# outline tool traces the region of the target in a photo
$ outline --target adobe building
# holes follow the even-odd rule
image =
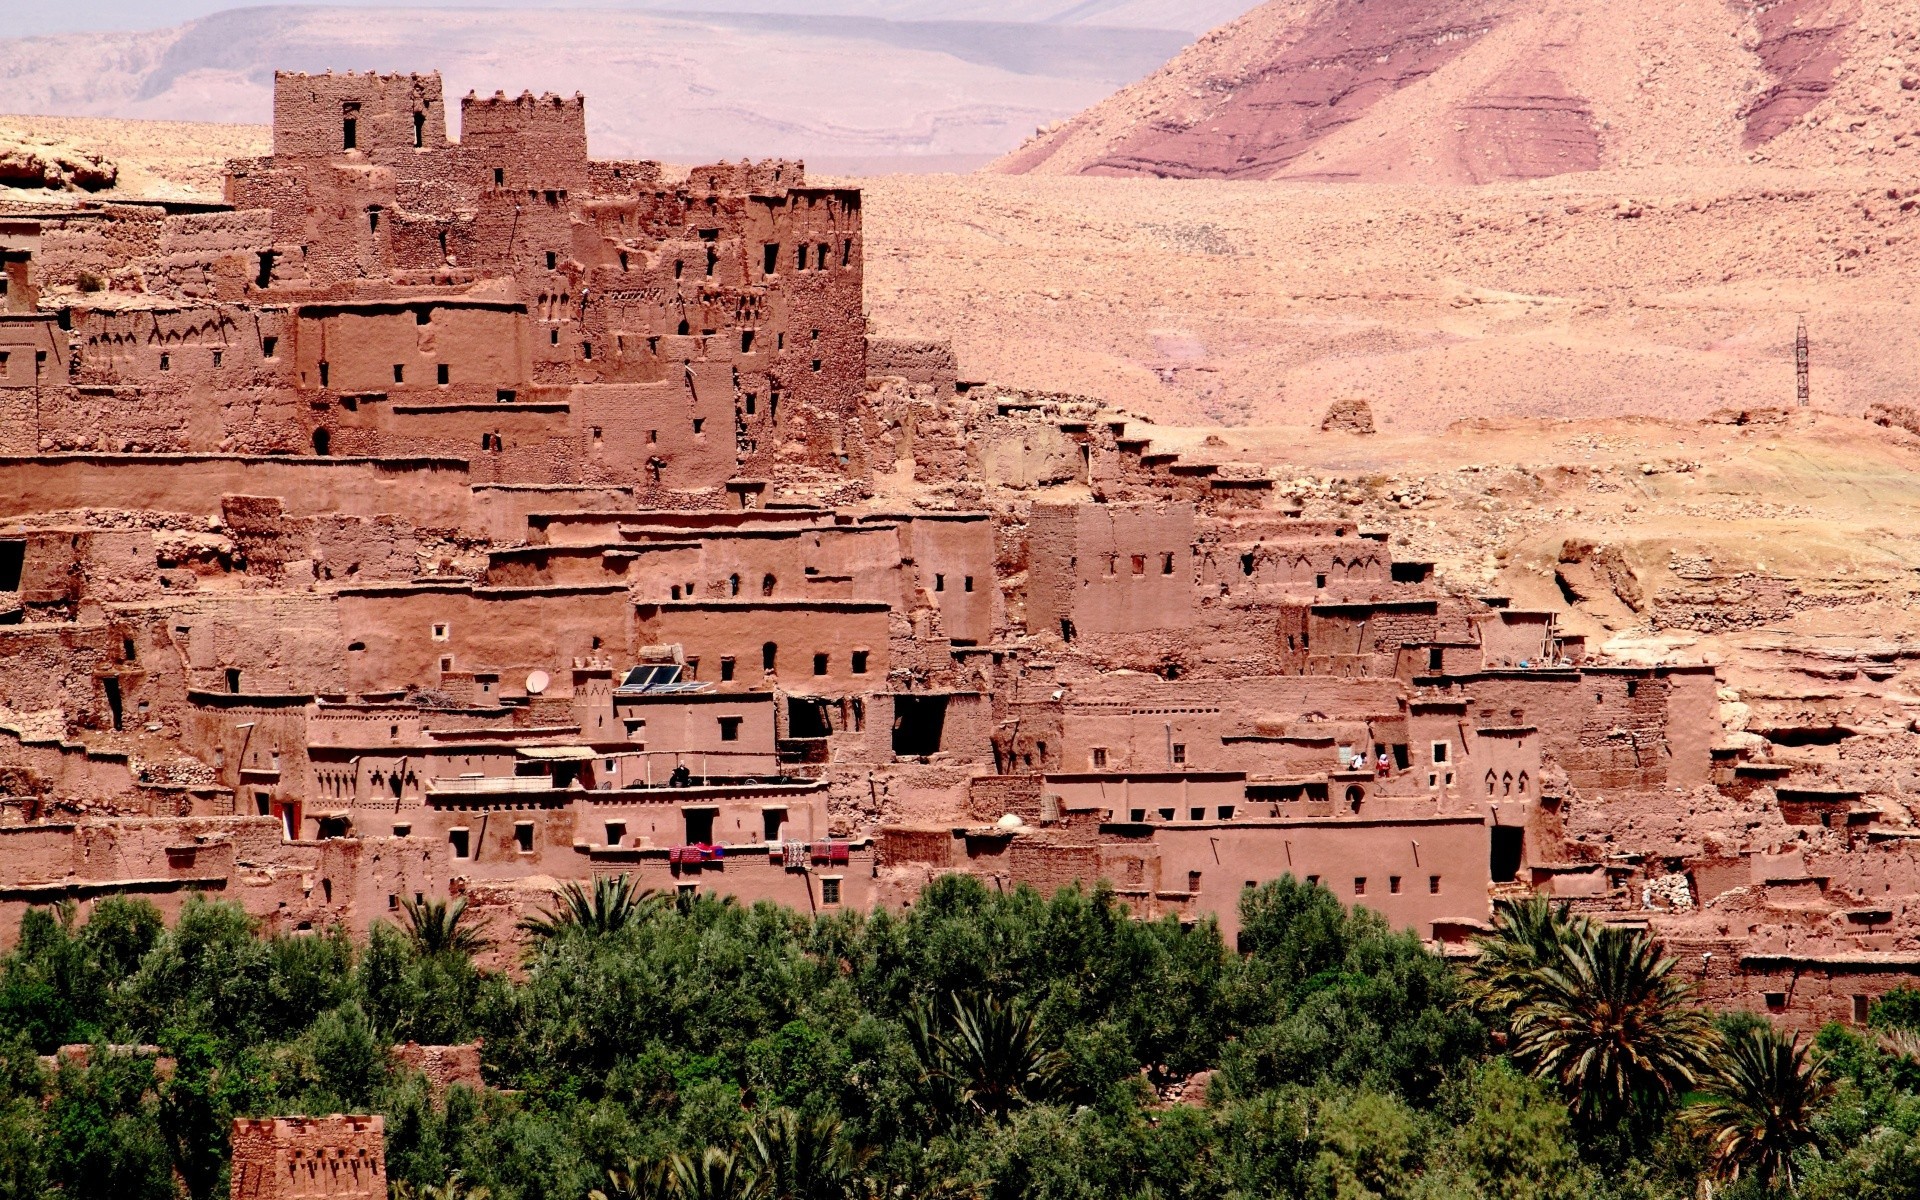
[[[388,1194],[384,1152],[384,1119],[379,1116],[334,1116],[317,1118],[291,1117],[234,1120],[231,1131],[232,1164],[230,1188],[231,1200],[287,1200],[317,1198],[332,1200],[385,1200]]]
[[[1140,915],[1235,921],[1243,889],[1285,875],[1312,879],[1452,953],[1468,953],[1496,898],[1544,891],[1601,918],[1656,927],[1713,999],[1800,1023],[1859,1018],[1875,994],[1920,975],[1920,879],[1910,821],[1848,762],[1724,728],[1711,667],[1600,660],[1550,612],[1447,589],[1380,530],[1289,506],[1267,466],[1157,452],[1149,431],[1089,400],[964,385],[949,347],[871,337],[863,315],[860,193],[809,185],[801,163],[717,164],[688,171],[590,158],[580,97],[464,97],[456,141],[437,75],[279,75],[272,156],[229,164],[225,205],[103,204],[0,211],[7,289],[0,325],[0,937],[29,906],[131,892],[173,911],[192,894],[228,897],[285,932],[388,919],[406,899],[465,895],[479,912],[513,916],[550,902],[552,882],[622,873],[649,887],[771,900],[810,912],[901,903],[943,871],[1044,888],[1103,879]]]

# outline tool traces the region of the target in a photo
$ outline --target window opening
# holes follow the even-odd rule
[[[868,674],[869,652],[865,650],[856,650],[851,653],[851,673],[857,675],[863,675]]]
[[[895,715],[893,729],[893,750],[896,755],[922,758],[941,751],[948,700],[946,695],[931,696],[897,695],[895,699]]]
[[[470,858],[470,831],[465,828],[457,828],[449,831],[449,842],[453,859],[464,860]]]
[[[763,663],[763,670],[771,675],[776,669],[778,648],[776,643],[768,642],[763,645],[762,651]]]

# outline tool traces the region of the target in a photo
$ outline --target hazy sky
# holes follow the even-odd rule
[[[1079,23],[1202,29],[1256,4],[1256,0],[807,0],[304,0],[309,3],[397,8],[505,7],[510,8],[583,7],[702,11],[740,11],[917,19],[1062,20]],[[303,0],[63,0],[52,4],[40,0],[0,0],[0,38],[90,30],[145,29],[164,27],[226,9],[299,3]]]

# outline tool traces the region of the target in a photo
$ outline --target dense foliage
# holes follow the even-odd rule
[[[907,912],[810,917],[702,898],[683,905],[610,887],[557,897],[513,975],[480,972],[470,960],[488,934],[454,905],[415,907],[359,943],[338,932],[267,938],[233,905],[194,900],[170,929],[141,901],[102,900],[83,923],[69,910],[33,910],[0,968],[0,1197],[210,1198],[226,1190],[226,1131],[233,1116],[366,1110],[387,1115],[389,1171],[399,1196],[523,1200],[647,1197],[1338,1198],[1684,1197],[1709,1173],[1724,1196],[1890,1197],[1920,1195],[1920,1063],[1913,1058],[1920,997],[1898,993],[1876,1008],[1873,1037],[1829,1028],[1809,1047],[1740,1018],[1713,1024],[1693,1013],[1645,936],[1601,929],[1537,903],[1508,910],[1471,976],[1320,888],[1284,879],[1244,894],[1239,946],[1228,947],[1213,923],[1136,922],[1108,892],[1000,893],[954,877],[931,884]],[[392,1042],[452,1043],[482,1037],[491,1089],[432,1095],[424,1080],[390,1064]],[[86,1063],[39,1058],[69,1043],[92,1043]]]

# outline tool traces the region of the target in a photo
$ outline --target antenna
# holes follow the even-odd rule
[[[1809,407],[1810,395],[1809,347],[1807,324],[1803,314],[1798,320],[1796,333],[1795,352],[1797,391],[1797,406],[1801,408]]]

